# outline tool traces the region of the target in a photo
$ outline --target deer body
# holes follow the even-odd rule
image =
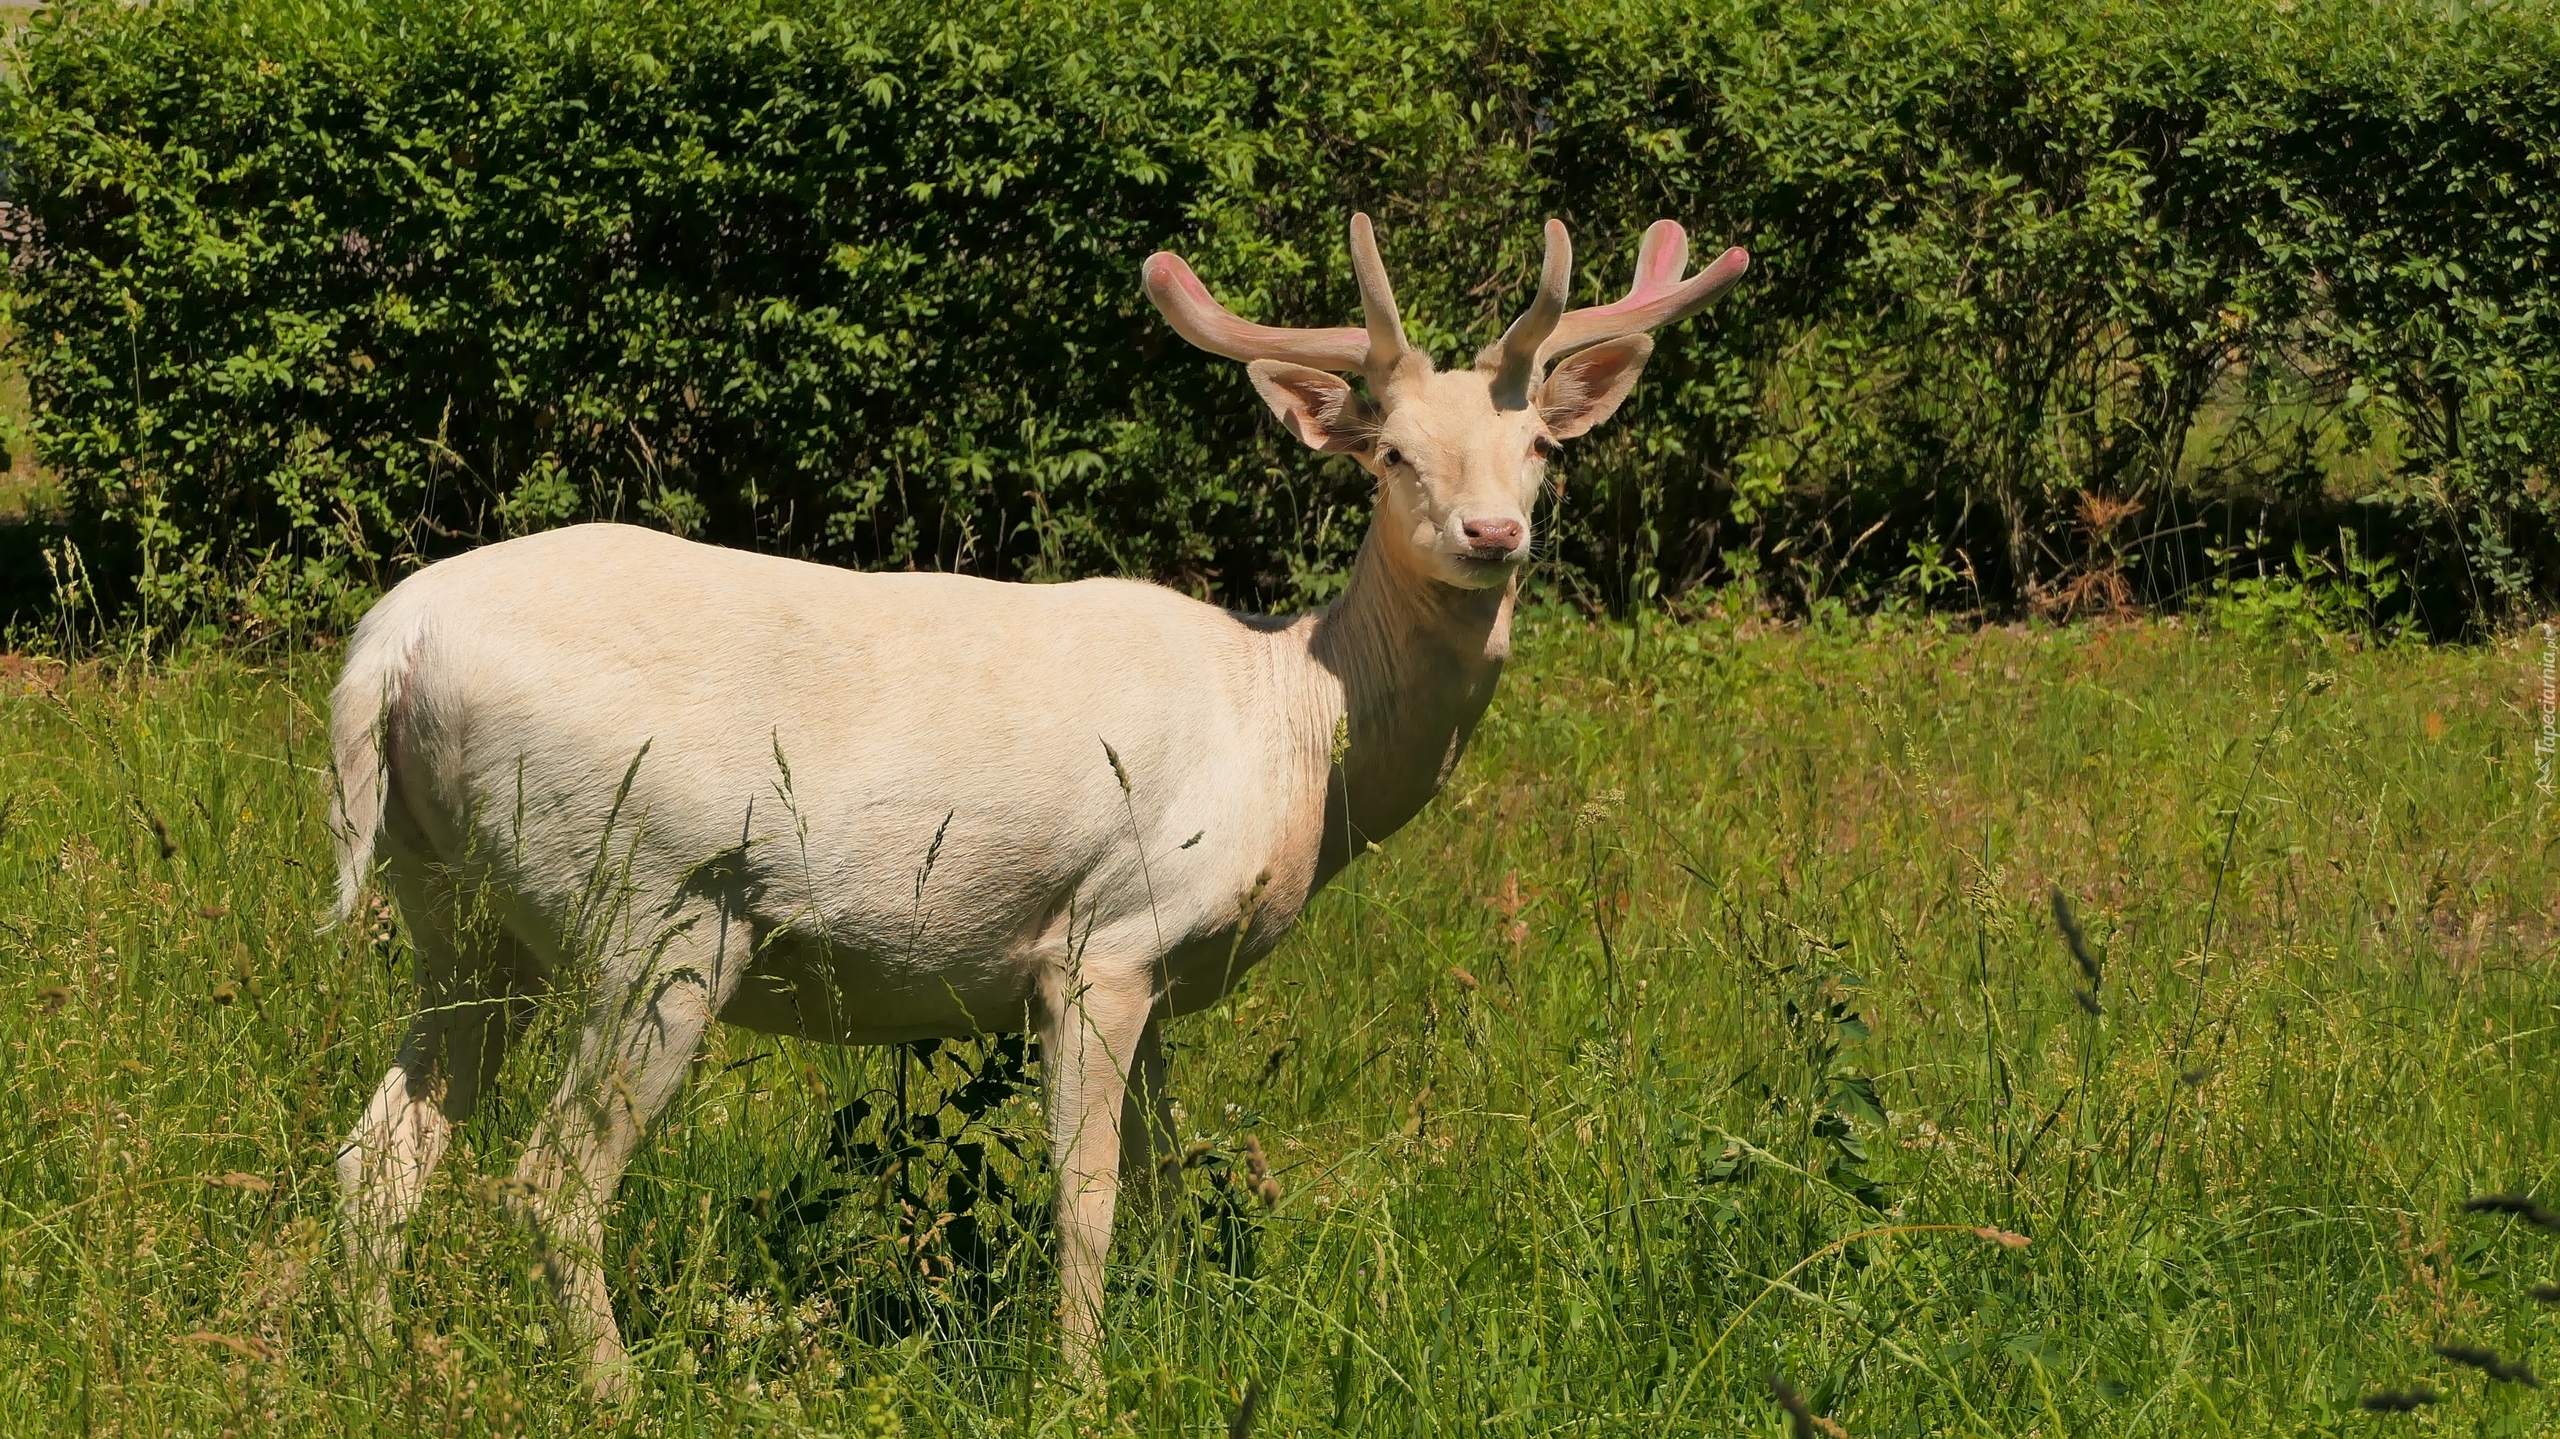
[[[1281,421],[1313,447],[1352,453],[1380,479],[1379,512],[1342,599],[1324,613],[1285,621],[1232,614],[1151,585],[1111,580],[1020,586],[949,575],[867,574],[702,546],[641,529],[592,524],[508,542],[432,566],[399,585],[358,626],[332,707],[343,909],[352,909],[376,860],[418,952],[421,1003],[404,1045],[339,1157],[347,1244],[370,1318],[384,1321],[403,1230],[451,1133],[486,1089],[533,993],[575,980],[584,1017],[550,1107],[517,1168],[511,1201],[536,1233],[597,1387],[619,1388],[623,1353],[599,1263],[614,1186],[647,1127],[674,1095],[711,1023],[848,1044],[1026,1030],[1040,1034],[1059,1203],[1062,1325],[1071,1362],[1089,1370],[1099,1335],[1102,1271],[1123,1176],[1143,1188],[1165,1123],[1161,1023],[1213,1001],[1276,944],[1326,878],[1419,812],[1453,769],[1498,680],[1544,457],[1615,409],[1647,353],[1640,324],[1699,305],[1740,271],[1737,252],[1675,293],[1665,286],[1657,226],[1628,302],[1562,316],[1561,227],[1552,226],[1539,306],[1472,371],[1443,375],[1406,347],[1365,220],[1354,219],[1366,331],[1265,331],[1225,315],[1171,255],[1148,262],[1149,292],[1187,338],[1241,359]],[[1585,346],[1544,375],[1548,335],[1580,322]],[[1318,364],[1368,374],[1367,402]]]
[[[1018,1028],[1072,916],[1078,943],[1099,950],[1155,948],[1182,979],[1195,951],[1256,958],[1311,889],[1340,681],[1308,660],[1305,630],[1260,628],[1156,586],[1108,580],[1036,587],[933,574],[874,575],[699,545],[640,528],[594,524],[507,542],[440,564],[407,581],[359,630],[346,684],[359,713],[377,652],[402,668],[385,723],[391,810],[385,858],[422,860],[503,898],[507,926],[552,968],[610,923],[647,925],[649,900],[708,899],[732,929],[717,985],[721,1019],[775,1032],[860,1044]],[[627,915],[595,893],[599,854],[641,908]],[[1266,871],[1260,923],[1238,952],[1239,902]],[[569,629],[555,619],[611,596],[595,624]]]

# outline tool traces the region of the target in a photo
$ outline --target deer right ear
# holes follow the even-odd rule
[[[1249,378],[1283,426],[1312,449],[1327,453],[1349,453],[1365,447],[1375,426],[1365,404],[1339,375],[1281,361],[1258,359],[1248,365]]]

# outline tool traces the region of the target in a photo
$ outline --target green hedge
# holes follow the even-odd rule
[[[1540,217],[1574,225],[1587,295],[1622,285],[1640,227],[1662,214],[1759,259],[1739,294],[1669,337],[1634,407],[1570,463],[1557,582],[1613,605],[1744,570],[1793,599],[1977,598],[1992,607],[2178,593],[2280,559],[2297,540],[2395,556],[2436,629],[2529,603],[2554,571],[2550,464],[2559,452],[2560,25],[2546,8],[2292,0],[2146,6],[2107,0],[1701,0],[1685,4],[976,3],[972,0],[530,0],[499,6],[394,0],[170,0],[57,6],[25,32],[2,119],[26,221],[13,305],[44,458],[64,480],[90,570],[156,614],[335,618],[422,556],[600,513],[837,561],[1035,576],[1143,572],[1245,603],[1322,596],[1359,531],[1362,477],[1283,443],[1234,366],[1185,349],[1142,303],[1137,260],[1172,245],[1249,315],[1336,324],[1355,312],[1340,226],[1353,207],[1373,212],[1418,337],[1450,363],[1495,333],[1526,296]]]

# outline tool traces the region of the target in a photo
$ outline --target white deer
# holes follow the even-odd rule
[[[555,1095],[503,1194],[534,1232],[593,1388],[612,1395],[628,1377],[600,1260],[609,1206],[635,1146],[681,1085],[711,1023],[852,1045],[1030,1030],[1040,1038],[1055,1173],[1063,1349],[1079,1375],[1098,1365],[1104,1266],[1122,1175],[1143,1186],[1167,1115],[1159,1033],[1168,1017],[1208,1005],[1276,944],[1329,876],[1415,815],[1451,774],[1502,670],[1533,503],[1555,448],[1611,416],[1652,351],[1646,332],[1703,308],[1748,266],[1740,248],[1683,282],[1688,242],[1670,220],[1645,233],[1632,290],[1618,303],[1566,312],[1571,247],[1552,220],[1534,305],[1466,371],[1441,373],[1407,340],[1366,216],[1349,230],[1366,327],[1298,331],[1248,324],[1217,304],[1180,257],[1159,252],[1142,269],[1148,296],[1186,340],[1237,361],[1286,428],[1314,450],[1349,454],[1376,477],[1375,516],[1343,596],[1325,612],[1285,620],[1235,614],[1142,582],[1008,584],[942,573],[864,573],[700,545],[637,528],[591,524],[509,541],[434,565],[400,583],[357,627],[332,704],[341,915],[353,912],[376,858],[416,950],[421,1004],[395,1060],[339,1155],[347,1249],[367,1318],[385,1324],[404,1229],[456,1124],[471,1114],[538,991],[570,987],[584,1011]]]

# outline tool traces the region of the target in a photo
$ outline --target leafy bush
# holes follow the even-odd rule
[[[1172,245],[1240,310],[1279,323],[1337,323],[1354,309],[1340,225],[1354,207],[1375,213],[1417,339],[1454,363],[1526,300],[1543,215],[1574,225],[1585,299],[1623,284],[1635,235],[1659,214],[1756,251],[1756,277],[1720,309],[1668,336],[1636,404],[1569,466],[1557,577],[1590,600],[1623,606],[1749,565],[1784,599],[1935,599],[2000,608],[2177,596],[2254,531],[2274,558],[2349,521],[2411,581],[2400,601],[2437,631],[2500,613],[2548,585],[2560,396],[2552,241],[2560,215],[2560,28],[2541,10],[2342,0],[2232,0],[2212,7],[1744,0],[1459,8],[1437,3],[891,4],[881,0],[538,0],[497,8],[382,0],[185,0],[50,9],[25,34],[3,124],[26,220],[14,309],[44,457],[64,478],[89,567],[150,615],[335,620],[411,564],[485,539],[596,515],[854,564],[944,566],[1024,578],[1135,571],[1243,603],[1322,598],[1359,534],[1365,485],[1349,462],[1304,456],[1263,420],[1238,367],[1188,350],[1143,305],[1136,262]]]
[[[2203,614],[2219,627],[2268,640],[2311,640],[2326,635],[2374,635],[2393,639],[2406,630],[2405,624],[2380,619],[2401,584],[2391,556],[2366,556],[2358,550],[2353,531],[2340,531],[2338,563],[2297,543],[2289,565],[2263,574],[2217,577],[2203,606]]]

